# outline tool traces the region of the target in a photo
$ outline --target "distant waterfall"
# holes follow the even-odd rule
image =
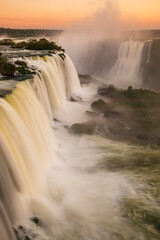
[[[130,85],[135,86],[140,85],[140,73],[141,69],[140,68],[142,57],[144,45],[144,42],[136,41],[126,41],[128,42],[123,42],[120,46],[117,60],[115,64],[110,71],[108,75],[109,81],[109,82],[121,87],[126,87]]]
[[[147,58],[146,63],[149,63],[150,62],[151,50],[152,45],[152,41],[153,40],[149,41],[148,54]]]

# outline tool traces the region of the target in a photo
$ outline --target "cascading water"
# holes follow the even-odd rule
[[[5,99],[0,99],[0,136],[1,146],[0,150],[1,156],[1,185],[0,189],[1,195],[0,201],[1,205],[1,218],[2,214],[11,221],[10,226],[21,220],[25,221],[25,217],[27,218],[29,212],[27,208],[29,197],[39,192],[44,183],[44,174],[47,165],[53,156],[53,148],[52,146],[54,142],[48,119],[33,90],[29,81],[24,81],[26,82],[19,83],[11,95],[7,95]],[[10,237],[13,235],[13,230],[10,228],[8,232],[8,220],[4,220],[7,224],[0,226],[0,231],[6,240],[15,239]]]
[[[113,84],[120,87],[127,87],[130,85],[135,86],[133,87],[140,86],[141,84],[141,76],[140,71],[141,73],[141,64],[142,56],[143,52],[144,42],[136,41],[128,41],[126,42],[122,42],[119,49],[118,56],[117,60],[115,64],[109,72],[108,75],[108,81]]]
[[[63,61],[58,55],[39,57],[34,57],[26,58],[27,63],[32,66],[36,67],[40,72],[36,75],[32,84],[38,98],[44,107],[50,119],[54,117],[67,123],[67,124],[72,123],[77,120],[80,122],[84,113],[88,107],[81,104],[77,102],[71,103],[69,100],[73,98],[74,99],[78,100],[86,98],[90,95],[88,93],[90,89],[87,88],[87,91],[81,88],[77,72],[74,65],[69,56],[65,54],[65,58]],[[96,89],[91,90],[91,95],[91,96],[95,94]],[[72,120],[74,115],[76,119]]]
[[[146,63],[149,63],[150,62],[151,50],[152,45],[152,41],[150,39],[149,44],[148,54],[147,58]]]
[[[136,170],[135,165],[142,159],[147,159],[146,164],[149,160],[148,157],[156,156],[155,163],[160,154],[155,151],[106,139],[99,136],[72,135],[66,127],[66,113],[65,108],[74,106],[74,111],[79,113],[80,105],[85,105],[88,101],[81,103],[69,102],[69,97],[82,92],[77,74],[69,58],[67,64],[57,56],[47,57],[42,58],[38,57],[27,58],[28,63],[37,67],[40,71],[31,79],[18,83],[11,94],[0,100],[0,217],[0,239],[5,240],[27,239],[46,240],[93,240],[148,239],[153,236],[159,236],[151,226],[144,224],[144,232],[141,223],[146,215],[150,205],[157,212],[157,205],[151,196],[142,190],[145,179],[139,174],[135,181]],[[62,111],[63,121],[59,122],[53,120],[57,111]],[[21,232],[16,239],[13,227],[17,230],[27,229],[27,236]],[[36,217],[39,221],[38,227],[32,219]],[[69,116],[74,123],[74,115]],[[144,175],[149,173],[145,169]],[[142,162],[143,168],[147,166]],[[133,217],[133,223],[129,219]],[[143,205],[144,209],[138,208]],[[133,168],[132,173],[129,167]],[[110,168],[106,168],[109,163]],[[139,218],[141,214],[144,218]]]
[[[42,66],[42,61],[39,57],[37,60],[27,60],[37,66],[41,71],[33,79],[18,83],[16,87],[11,94],[0,100],[0,154],[1,158],[0,179],[0,236],[6,240],[15,240],[15,236],[13,230],[13,226],[18,225],[22,225],[32,229],[45,239],[74,239],[77,233],[81,239],[86,239],[90,236],[98,235],[98,239],[109,234],[105,229],[105,225],[109,226],[113,225],[113,221],[108,220],[113,212],[115,202],[114,197],[120,195],[120,191],[127,183],[124,177],[119,174],[113,176],[102,172],[95,173],[91,175],[87,172],[77,172],[76,168],[74,169],[72,160],[69,164],[68,160],[71,160],[70,151],[66,151],[63,157],[64,144],[70,148],[74,141],[78,141],[81,139],[70,137],[66,130],[58,131],[58,142],[54,139],[51,127],[52,115],[59,103],[58,100],[63,104],[67,101],[66,90],[67,81],[64,77],[62,69],[51,68],[50,63],[55,64],[51,58],[47,57],[47,62],[43,61],[44,69]],[[41,229],[37,227],[30,220],[32,216],[38,216],[41,222]],[[86,138],[81,148],[76,154],[77,158],[84,149]],[[69,74],[70,78],[75,77],[76,73],[74,69],[73,74]],[[72,64],[69,59],[66,73]],[[119,221],[113,218],[116,229]],[[72,90],[79,88],[80,84],[78,82]],[[94,188],[98,182],[102,187]],[[58,76],[52,78],[48,73]],[[97,205],[104,209],[95,209]],[[116,193],[111,194],[113,187]],[[94,148],[92,141],[90,148]],[[112,184],[112,188],[109,188],[108,184]],[[108,202],[102,200],[105,199],[109,198]],[[49,93],[48,85],[51,88]],[[54,92],[56,87],[57,94]],[[108,187],[108,191],[104,190]],[[97,214],[98,218],[94,218]],[[100,195],[103,191],[103,196]]]
[[[45,81],[48,91],[49,96],[51,100],[51,105],[53,109],[60,108],[65,105],[66,101],[72,97],[73,96],[75,96],[79,94],[81,88],[76,70],[69,56],[65,55],[65,59],[63,61],[59,55],[54,55],[54,57],[48,56],[44,56],[43,58],[39,57],[30,57],[27,61],[30,65],[34,65],[35,66],[40,70],[40,74],[39,74],[41,79],[45,79]]]

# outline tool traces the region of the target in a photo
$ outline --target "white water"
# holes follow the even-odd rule
[[[121,174],[107,173],[101,170],[95,171],[91,174],[89,169],[96,167],[98,161],[102,156],[96,147],[100,139],[84,137],[75,137],[69,134],[62,124],[53,124],[52,117],[57,109],[61,111],[61,105],[67,106],[66,103],[68,102],[66,93],[72,94],[81,89],[75,70],[69,72],[69,68],[72,68],[72,64],[69,58],[66,68],[62,68],[62,63],[49,57],[46,59],[29,59],[28,61],[37,66],[41,72],[32,79],[17,84],[11,95],[7,95],[5,99],[0,99],[0,152],[1,156],[0,181],[1,198],[0,199],[0,233],[2,238],[6,240],[15,240],[12,228],[12,226],[21,224],[32,228],[42,236],[48,240],[57,239],[74,239],[78,235],[80,239],[106,239],[111,233],[112,226],[118,230],[121,224],[119,217],[118,219],[119,211],[117,205],[122,196],[130,195],[130,189],[127,177],[121,175]],[[41,222],[41,229],[35,226],[30,220],[33,215],[37,215]],[[79,106],[78,110],[82,107],[84,112],[85,107],[79,103],[70,103],[70,105]],[[75,117],[70,115],[71,120],[75,122]],[[76,82],[71,89],[72,80]],[[65,112],[62,107],[62,114],[66,117]],[[50,129],[52,124],[54,130]],[[70,81],[66,76],[70,77]]]
[[[153,40],[149,41],[149,46],[148,55],[146,63],[149,63],[150,61],[151,49],[152,45],[152,41]]]
[[[142,57],[143,52],[144,42],[136,41],[128,41],[126,42],[122,42],[119,49],[117,60],[115,64],[112,68],[108,74],[108,79],[109,83],[115,84],[116,86],[121,87],[127,87],[130,85],[136,87],[140,86],[141,84],[141,67],[140,69]]]
[[[74,122],[80,122],[85,120],[85,111],[89,109],[89,105],[85,104],[85,106],[81,101],[81,99],[88,99],[88,101],[94,96],[96,92],[96,88],[93,86],[85,88],[81,88],[78,76],[75,68],[71,60],[67,54],[64,62],[57,54],[52,57],[47,56],[43,57],[31,57],[26,59],[28,64],[32,66],[36,66],[40,71],[33,81],[32,86],[37,96],[47,113],[50,119],[55,118],[64,122],[70,125]],[[81,102],[70,102],[70,98],[76,99]]]

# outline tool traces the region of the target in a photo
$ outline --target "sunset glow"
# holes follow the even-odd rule
[[[119,26],[122,29],[139,29],[160,28],[160,0],[119,0],[115,1],[97,0],[47,0],[30,0],[26,1],[18,0],[13,1],[11,0],[6,0],[1,3],[0,25],[1,27],[22,28],[50,28],[48,29],[56,28],[60,29],[70,28],[77,23],[86,21],[86,19],[92,19],[97,12],[106,11],[106,15],[108,14],[108,10],[111,5],[115,9],[118,14],[118,18],[120,23]],[[113,14],[113,20],[116,16]]]

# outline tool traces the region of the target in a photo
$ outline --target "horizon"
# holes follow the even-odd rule
[[[49,31],[73,31],[76,29],[69,29],[53,28],[37,28],[39,27],[35,28],[27,28],[15,27],[11,28],[13,27],[6,27],[0,26],[0,29],[4,29],[17,30],[42,30],[46,31],[44,30]],[[115,30],[112,31],[111,29],[110,32],[118,32],[116,31],[123,32],[134,32],[149,31],[160,31],[160,26],[159,28],[155,28],[141,29],[124,29],[115,31]]]

